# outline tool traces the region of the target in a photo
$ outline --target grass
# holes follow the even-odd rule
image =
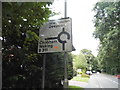
[[[77,76],[72,79],[71,80],[75,81],[88,82],[89,78],[90,77],[85,77]]]
[[[68,87],[73,90],[80,89],[78,90],[83,90],[83,88],[82,87],[74,86],[70,86]]]

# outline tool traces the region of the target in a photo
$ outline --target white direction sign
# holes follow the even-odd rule
[[[41,28],[39,32],[39,35],[40,39],[38,43],[38,53],[43,53],[58,52],[68,52],[72,51],[72,22],[71,18],[63,18],[65,19],[53,20],[52,20],[44,24]]]

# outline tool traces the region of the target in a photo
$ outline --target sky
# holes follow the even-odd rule
[[[92,33],[93,33],[95,29],[93,21],[95,13],[93,10],[92,12],[92,10],[94,6],[97,1],[98,0],[91,0],[89,3],[88,0],[67,0],[67,17],[71,17],[72,19],[72,30],[73,46],[75,47],[76,51],[71,52],[74,54],[79,54],[80,52],[80,50],[84,49],[88,49],[92,51],[93,55],[97,56],[98,52],[98,50],[99,40],[97,40],[94,38]],[[60,13],[60,14],[50,18],[51,19],[57,19],[64,18],[64,0],[55,0],[52,6],[51,7],[54,12],[56,12]]]

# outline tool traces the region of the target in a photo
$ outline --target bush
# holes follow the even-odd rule
[[[81,77],[85,77],[90,78],[90,76],[86,74],[82,74]]]

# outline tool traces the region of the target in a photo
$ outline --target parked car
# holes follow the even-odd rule
[[[100,72],[97,72],[97,74],[100,74]]]
[[[94,71],[93,69],[92,73],[96,73],[95,69]]]
[[[91,75],[93,73],[90,71],[86,71],[86,74]]]
[[[101,73],[101,70],[97,70],[97,73]]]
[[[120,79],[120,75],[116,75],[117,78]]]

